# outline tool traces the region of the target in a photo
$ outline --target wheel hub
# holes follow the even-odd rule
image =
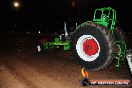
[[[96,60],[99,55],[100,51],[100,47],[99,43],[96,38],[91,35],[84,35],[80,37],[77,42],[76,47],[77,52],[80,58],[84,60],[85,61],[91,62],[92,61]]]
[[[83,51],[86,53],[84,54],[90,55],[88,56],[94,55],[98,52],[99,48],[97,42],[93,39],[87,39],[83,44]]]

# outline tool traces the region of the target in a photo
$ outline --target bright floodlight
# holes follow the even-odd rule
[[[18,8],[20,5],[20,3],[18,2],[14,2],[13,5],[14,7]]]

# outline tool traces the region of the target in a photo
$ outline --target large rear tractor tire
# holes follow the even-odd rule
[[[99,70],[108,67],[111,63],[113,59],[115,56],[115,45],[116,47],[114,35],[112,35],[112,34],[106,27],[93,23],[89,22],[91,23],[85,23],[79,26],[76,30],[72,35],[71,38],[71,51],[73,58],[74,61],[82,67],[83,67],[89,70]]]

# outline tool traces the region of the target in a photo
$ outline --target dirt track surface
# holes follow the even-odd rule
[[[70,52],[66,52],[62,51],[58,53],[56,52],[51,51],[45,54],[38,54],[34,53],[34,47],[33,49],[35,43],[32,38],[31,36],[27,36],[23,35],[20,36],[15,34],[6,36],[5,34],[1,36],[0,49],[0,88],[83,88],[80,84],[79,80],[81,77],[81,68],[72,61],[72,56],[71,58]],[[113,64],[108,68],[100,71],[96,71],[94,72],[90,71],[89,76],[90,74],[90,79],[129,79],[130,75],[128,67],[126,63],[124,62],[120,69],[117,69],[113,68]],[[107,86],[98,85],[100,86],[87,86],[84,88],[132,88],[129,86],[111,86],[105,85]]]

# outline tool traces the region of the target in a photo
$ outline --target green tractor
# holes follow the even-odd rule
[[[64,27],[65,33],[60,36],[60,38],[55,38],[55,40],[50,42],[43,43],[40,45],[36,47],[38,47],[38,51],[45,50],[52,48],[60,48],[60,46],[64,46],[64,50],[70,50],[73,57],[73,60],[82,67],[83,67],[89,70],[99,70],[108,67],[112,62],[115,58],[117,61],[117,62],[115,66],[118,67],[120,66],[120,61],[124,59],[126,56],[126,45],[124,39],[123,33],[121,32],[119,27],[116,26],[117,22],[116,17],[116,12],[113,8],[109,7],[104,8],[96,9],[94,15],[93,21],[89,21],[85,22],[78,26],[77,26],[75,31],[69,35],[67,32],[66,27],[66,23]]]

